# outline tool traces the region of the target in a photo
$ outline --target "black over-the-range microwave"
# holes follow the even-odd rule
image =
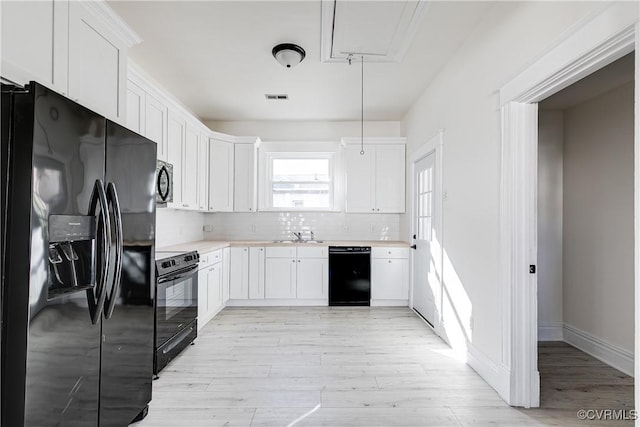
[[[173,166],[169,163],[165,162],[161,160],[157,160],[156,175],[156,203],[157,207],[166,207],[168,203],[173,203]]]

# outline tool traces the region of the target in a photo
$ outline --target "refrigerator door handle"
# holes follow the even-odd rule
[[[111,318],[115,307],[115,300],[118,294],[120,286],[122,269],[123,241],[123,234],[121,212],[117,191],[115,185],[111,182],[107,184],[107,201],[112,204],[114,222],[115,240],[115,265],[113,281],[110,293],[106,296],[105,305],[105,319]]]
[[[108,276],[109,276],[109,265],[111,242],[111,224],[108,211],[107,199],[103,183],[99,178],[95,182],[91,197],[89,211],[89,216],[96,216],[98,207],[100,211],[99,216],[103,224],[102,231],[103,237],[103,241],[101,257],[102,264],[100,274],[99,286],[95,289],[98,294],[97,301],[95,295],[94,288],[87,289],[87,298],[92,324],[97,324],[100,320],[106,296]]]

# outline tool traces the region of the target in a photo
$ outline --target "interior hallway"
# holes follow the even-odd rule
[[[526,410],[509,407],[470,367],[454,358],[450,350],[417,315],[407,308],[305,308],[226,308],[203,329],[194,346],[190,347],[160,373],[160,379],[154,382],[153,398],[148,417],[136,426],[401,426],[554,425],[569,426],[586,424],[576,419],[575,410]],[[617,421],[609,425],[624,425]]]

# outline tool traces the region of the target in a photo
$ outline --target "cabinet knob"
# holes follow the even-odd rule
[[[377,208],[376,211],[379,211],[381,209]]]
[[[392,261],[390,260],[388,260],[388,263],[392,263]]]
[[[299,260],[296,262],[300,263],[302,261]]]
[[[249,208],[249,211],[252,211],[252,208]]]
[[[375,211],[375,209],[373,208],[370,210]]]
[[[295,261],[297,260],[292,260],[293,263],[297,262]]]

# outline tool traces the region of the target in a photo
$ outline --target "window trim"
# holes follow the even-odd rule
[[[259,150],[259,189],[259,207],[260,211],[275,212],[339,212],[341,208],[338,195],[340,190],[340,156],[339,145],[330,143],[304,143],[304,147],[300,147],[301,144],[275,143],[263,143]],[[329,163],[329,207],[325,208],[288,207],[282,208],[273,206],[273,179],[272,168],[274,159],[327,159]]]

